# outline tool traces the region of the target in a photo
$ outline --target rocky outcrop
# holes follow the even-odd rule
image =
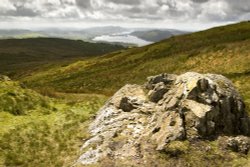
[[[89,128],[91,134],[91,138],[85,142],[82,148],[84,152],[79,159],[79,163],[86,164],[96,163],[106,157],[113,159],[132,159],[135,161],[145,159],[149,150],[154,151],[162,151],[172,141],[190,140],[210,139],[222,135],[249,135],[250,131],[250,121],[245,110],[245,106],[240,96],[230,81],[226,78],[220,75],[210,74],[202,74],[190,72],[179,76],[170,74],[165,74],[149,77],[146,85],[127,85],[120,89],[106,104],[99,112],[96,118]]]

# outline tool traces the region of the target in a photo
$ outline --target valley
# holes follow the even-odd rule
[[[0,40],[0,94],[0,166],[70,166],[75,165],[80,156],[87,151],[82,149],[83,143],[94,137],[89,131],[89,125],[96,119],[98,110],[110,101],[110,97],[122,87],[127,84],[136,84],[143,85],[148,77],[164,73],[180,75],[187,72],[208,73],[214,73],[225,76],[230,79],[243,98],[246,108],[245,112],[250,115],[250,23],[248,21],[188,34],[173,36],[167,39],[141,47],[126,48],[120,45],[104,43],[90,43],[77,40],[70,40],[54,38],[8,39]],[[224,138],[220,140],[202,138],[202,140],[183,140],[173,141],[166,150],[148,158],[148,164],[155,164],[155,158],[162,164],[171,166],[179,164],[189,166],[202,166],[246,166],[250,164],[249,153],[240,153],[236,151],[226,149],[220,145],[220,141],[224,142]],[[111,139],[110,148],[116,149],[126,139],[122,136],[117,136]],[[103,160],[99,166],[118,165],[108,158]],[[126,160],[117,162],[119,164],[135,162]],[[149,115],[136,111],[146,117],[150,117]],[[220,86],[224,89],[223,85],[218,82]],[[130,112],[122,112],[128,114]],[[109,138],[105,139],[109,142]]]
[[[89,93],[93,92],[102,94],[111,95],[122,86],[127,83],[137,83],[141,84],[148,76],[154,75],[160,73],[174,73],[179,74],[188,71],[192,71],[204,73],[216,73],[224,75],[232,79],[244,97],[248,105],[250,104],[249,97],[250,97],[249,86],[249,74],[250,68],[249,64],[250,60],[249,54],[250,42],[250,22],[244,22],[238,24],[222,27],[214,28],[209,30],[181,36],[174,37],[158,43],[143,47],[119,51],[96,58],[76,62],[63,67],[53,67],[47,70],[43,70],[32,75],[21,79],[26,84],[32,88],[39,89],[45,87],[53,88],[58,91]]]

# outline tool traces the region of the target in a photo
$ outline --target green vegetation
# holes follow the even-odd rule
[[[62,67],[58,66],[47,70],[34,73],[31,75],[21,80],[31,88],[40,89],[44,87],[48,88],[52,88],[58,91],[90,93],[98,93],[111,95],[122,86],[127,83],[143,83],[148,76],[163,73],[175,73],[179,74],[189,71],[194,71],[204,73],[215,73],[222,74],[232,79],[235,84],[246,101],[248,108],[250,105],[250,84],[249,86],[250,78],[250,22],[243,22],[238,24],[215,28],[209,30],[186,35],[173,37],[162,42],[140,48],[134,48],[105,55],[101,57],[84,60]]]
[[[52,38],[31,38],[29,39],[10,39],[0,40],[0,68],[1,74],[5,74],[13,78],[14,77],[16,78],[29,73],[46,65],[51,64],[54,66],[56,64],[63,64],[71,62],[75,60],[83,59],[83,58],[96,56],[111,52],[125,48],[123,46],[101,43],[93,43],[85,42],[78,40],[72,40]]]
[[[2,81],[0,84],[0,103],[0,111],[8,111],[6,112],[0,112],[0,166],[52,166],[70,166],[73,164],[80,154],[80,148],[82,144],[82,141],[88,137],[87,128],[88,121],[103,104],[106,99],[106,96],[97,95],[75,94],[57,94],[58,99],[51,99],[40,95],[31,90],[21,88],[21,87],[17,82],[9,81]],[[14,104],[8,102],[10,101],[4,99],[12,99]],[[17,113],[15,109],[20,109],[17,111],[23,111]],[[10,110],[7,106],[7,102],[9,104]]]
[[[10,81],[0,81],[0,166],[71,166],[80,154],[80,148],[84,139],[88,138],[87,128],[89,121],[100,107],[104,104],[105,100],[122,86],[127,83],[143,83],[148,76],[163,73],[183,73],[189,71],[194,71],[204,73],[217,73],[222,74],[230,78],[243,96],[249,111],[250,105],[250,22],[244,22],[238,24],[215,28],[209,30],[187,35],[177,36],[149,46],[118,51],[123,47],[105,44],[92,44],[69,40],[38,38],[40,39],[0,40],[0,71],[20,79],[21,83]],[[249,165],[249,155],[242,155],[227,151],[218,149],[218,143],[209,141],[201,141],[201,143],[189,143],[175,142],[170,145],[165,152],[154,156],[159,156],[158,164],[175,166],[177,162],[191,166],[238,166]],[[24,87],[23,85],[36,90],[42,94],[53,98],[45,97]],[[107,53],[112,51],[117,51],[99,57],[94,56]],[[156,162],[150,162],[150,157],[148,164],[153,166]],[[106,160],[102,163],[110,165],[110,161]],[[72,63],[76,59],[81,61]],[[169,158],[167,154],[175,158]]]
[[[38,109],[42,112],[42,114],[51,112],[49,111],[53,109],[51,102],[52,103],[48,98],[42,96],[34,91],[25,88],[20,85],[16,82],[10,81],[1,81],[0,79],[0,112],[7,112],[14,115],[26,115],[33,110]]]

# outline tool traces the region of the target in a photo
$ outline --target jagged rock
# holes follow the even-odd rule
[[[114,159],[124,159],[128,158],[141,159],[145,158],[149,150],[160,151],[165,150],[171,141],[175,141],[212,138],[221,135],[250,135],[250,120],[245,110],[245,106],[241,97],[235,89],[232,83],[226,78],[220,75],[210,74],[202,74],[190,72],[179,76],[168,74],[163,74],[148,78],[148,82],[144,86],[136,85],[127,85],[120,89],[105,105],[99,112],[95,120],[91,125],[89,129],[92,136],[82,147],[86,151],[79,159],[79,163],[86,164],[96,163],[106,157]],[[239,146],[239,150],[246,150],[247,146]],[[241,144],[240,140],[235,140],[237,145]]]
[[[148,98],[149,96],[150,101],[154,102],[158,102],[161,98],[162,100],[163,95],[169,90],[170,86],[176,77],[176,75],[172,75],[162,74],[154,77],[150,77],[148,78],[148,82],[146,84],[146,88],[150,90],[148,93]]]
[[[128,97],[123,97],[120,102],[119,108],[123,110],[125,112],[129,112],[134,109],[137,107],[134,105],[137,105],[137,101],[136,97],[135,99],[132,99]]]

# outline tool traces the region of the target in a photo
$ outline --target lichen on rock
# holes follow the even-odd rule
[[[189,72],[178,76],[171,74],[165,74],[149,77],[147,82],[143,85],[127,85],[120,89],[105,105],[98,113],[96,118],[89,128],[92,137],[82,146],[85,151],[77,162],[84,164],[91,164],[99,161],[106,157],[109,157],[114,160],[127,158],[132,159],[136,162],[147,158],[148,150],[161,151],[165,150],[169,143],[173,141],[211,139],[223,135],[243,135],[248,136],[250,133],[250,120],[245,110],[245,106],[241,97],[234,87],[230,80],[220,75],[210,74],[202,74]]]

